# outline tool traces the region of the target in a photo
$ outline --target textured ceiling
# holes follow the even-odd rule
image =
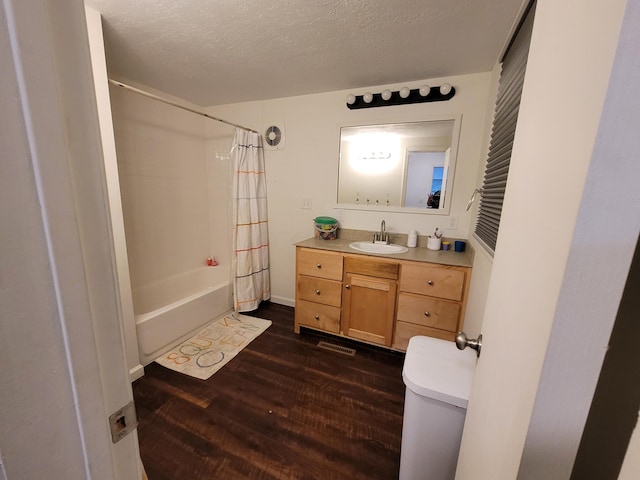
[[[524,0],[167,0],[86,0],[86,3],[102,13],[103,18],[108,67],[111,74],[144,84],[200,105],[207,106],[338,90],[361,89],[366,86],[406,82],[422,79],[489,71],[494,65],[508,38]]]

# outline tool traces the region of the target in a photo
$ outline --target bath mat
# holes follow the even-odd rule
[[[156,359],[155,362],[168,368],[197,378],[205,380],[209,378],[233,358],[248,344],[262,333],[271,325],[271,321],[234,313],[226,315],[210,324],[196,335]]]

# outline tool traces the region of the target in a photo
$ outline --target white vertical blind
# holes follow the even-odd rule
[[[534,4],[528,10],[503,60],[492,129],[488,158],[485,170],[482,192],[475,232],[476,236],[490,252],[494,252],[497,239],[512,150],[528,56],[534,13]]]

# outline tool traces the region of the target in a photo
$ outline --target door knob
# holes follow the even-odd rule
[[[466,334],[463,332],[459,332],[456,336],[455,341],[456,345],[459,350],[463,350],[467,347],[471,348],[477,351],[477,356],[479,357],[481,352],[482,342],[482,335],[480,334],[477,339],[468,339]]]

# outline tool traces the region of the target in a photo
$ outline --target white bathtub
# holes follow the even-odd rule
[[[232,310],[233,304],[229,273],[229,267],[223,266],[199,268],[144,287],[133,290],[136,329],[140,353],[140,360],[143,365],[147,365],[160,355],[191,336],[212,320]]]

